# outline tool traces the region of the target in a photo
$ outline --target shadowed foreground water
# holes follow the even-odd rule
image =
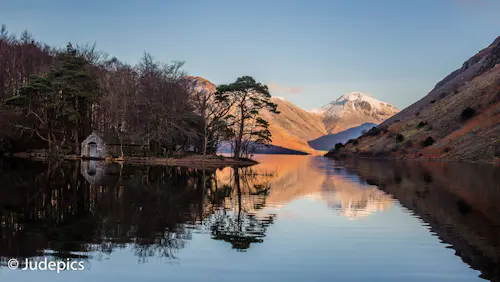
[[[268,155],[256,157],[262,164],[246,168],[227,168],[220,170],[151,166],[110,165],[72,162],[46,163],[17,160],[0,160],[0,205],[1,209],[0,278],[4,281],[215,281],[469,281],[500,280],[500,169],[494,166],[457,164],[354,160],[337,162],[321,157],[304,156]],[[21,269],[25,260],[84,261],[84,271],[52,271],[10,270],[6,263],[13,258],[19,259]]]

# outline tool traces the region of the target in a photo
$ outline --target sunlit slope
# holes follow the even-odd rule
[[[327,133],[320,116],[317,115],[304,110],[287,100],[275,97],[273,97],[272,102],[276,103],[280,112],[278,115],[264,111],[262,114],[264,118],[270,122],[270,130],[272,134],[272,144],[283,147],[297,150],[313,154],[318,153],[308,145],[308,141],[322,136]]]
[[[402,158],[415,158],[438,159],[470,161],[499,161],[500,155],[500,37],[487,48],[483,50],[465,62],[461,68],[455,71],[440,82],[436,86],[428,95],[382,124],[382,132],[374,136],[368,136],[358,139],[359,145],[347,145],[347,150],[351,152],[369,156],[388,156]],[[398,134],[403,135],[398,142],[396,138]],[[426,138],[429,142],[425,143]]]

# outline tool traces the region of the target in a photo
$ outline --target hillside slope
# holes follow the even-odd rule
[[[270,122],[270,130],[272,134],[272,144],[278,146],[301,151],[313,154],[317,152],[308,145],[308,140],[316,139],[327,134],[327,133],[320,116],[317,115],[304,110],[287,100],[276,97],[271,98],[271,100],[278,105],[279,115],[273,114],[266,111],[262,113],[263,118]]]
[[[499,161],[500,153],[500,36],[488,47],[465,62],[461,68],[455,71],[440,82],[436,86],[427,96],[404,110],[379,126],[381,133],[374,132],[358,138],[358,145],[348,144],[343,152],[366,156],[377,156],[405,158],[441,159],[459,161]]]
[[[453,94],[470,81],[490,70],[499,62],[500,38],[499,36],[490,46],[480,51],[475,55],[463,63],[461,68],[454,71],[439,82],[436,85],[433,90],[424,97],[384,122],[382,125],[388,125],[400,120],[412,117],[413,116],[423,109],[429,106],[432,101],[437,101],[445,97]]]

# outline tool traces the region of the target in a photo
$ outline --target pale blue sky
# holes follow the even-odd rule
[[[346,92],[358,91],[370,93],[378,99],[393,103],[396,107],[403,108],[425,95],[439,80],[462,64],[468,58],[492,42],[500,33],[500,0],[330,0],[322,1],[316,0],[188,1],[174,0],[113,1],[1,0],[0,5],[0,23],[6,23],[9,30],[18,34],[26,28],[38,39],[53,45],[64,46],[70,41],[77,43],[96,43],[99,48],[122,60],[134,64],[146,50],[160,60],[186,60],[185,70],[190,74],[202,76],[216,83],[227,83],[243,75],[250,75],[261,81],[272,85],[272,95],[282,96],[307,109],[320,107]]]

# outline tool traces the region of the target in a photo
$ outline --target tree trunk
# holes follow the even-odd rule
[[[123,141],[123,137],[120,131],[117,130],[115,126],[115,131],[118,137],[120,144],[120,154],[121,158],[124,158],[123,143],[124,143]]]
[[[78,117],[75,122],[75,143],[75,153],[78,155],[80,155],[80,151],[79,136],[79,132],[78,132],[80,124],[80,120]],[[75,108],[77,113],[79,113],[79,109],[78,96],[75,96]]]
[[[51,138],[52,132],[52,124],[50,120],[48,118],[47,112],[45,112],[45,119],[47,122],[47,142],[49,153],[52,154],[52,142]]]
[[[47,134],[47,144],[49,153],[52,153],[51,135],[50,129]]]
[[[208,140],[206,139],[208,139],[206,135],[206,131],[205,129],[204,138],[203,151],[203,155],[205,156],[207,152],[207,146]]]
[[[203,154],[205,156],[207,152],[208,139],[207,132],[207,123],[206,118],[205,116],[204,125],[204,133]]]
[[[236,159],[240,159],[241,146],[242,142],[244,127],[244,121],[245,123],[243,108],[244,105],[242,101],[241,110],[241,117],[239,131],[235,144],[235,149],[234,156]]]
[[[80,155],[80,144],[79,140],[78,127],[75,130],[75,151],[77,155]]]

